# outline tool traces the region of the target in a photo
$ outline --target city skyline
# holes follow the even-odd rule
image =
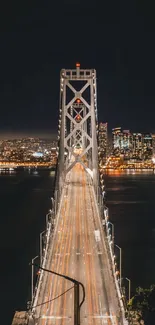
[[[0,131],[0,140],[10,139],[14,139],[30,137],[36,137],[54,140],[56,140],[58,136],[58,119],[57,122],[56,130],[33,130],[29,130],[25,131],[21,130],[12,131],[12,132],[8,130],[6,131]],[[116,128],[120,128],[123,130],[130,130],[131,133],[141,133],[145,134],[150,133],[154,136],[155,132],[152,132],[148,129],[144,132],[141,130],[137,128],[138,129],[131,129],[131,128],[128,124],[126,128],[122,125],[115,125],[111,128],[109,128],[109,122],[104,120],[99,120],[98,123],[98,125],[104,123],[102,124],[107,124],[107,131],[108,139],[111,140],[112,140],[112,130]]]

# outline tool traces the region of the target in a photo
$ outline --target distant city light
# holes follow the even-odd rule
[[[155,165],[155,157],[152,157],[152,161]]]

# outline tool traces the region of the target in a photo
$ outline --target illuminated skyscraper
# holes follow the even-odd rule
[[[120,155],[124,156],[124,158],[131,158],[132,154],[132,136],[129,130],[124,130],[122,131],[121,127],[119,127],[112,130],[112,135],[113,151],[113,155],[117,157],[121,156]]]
[[[120,135],[120,152],[124,157],[125,158],[131,158],[132,150],[132,136],[129,130],[123,130],[121,134]]]
[[[117,157],[120,155],[121,145],[120,146],[121,140],[121,136],[122,130],[121,132],[121,127],[117,127],[117,128],[112,129],[112,143],[113,151],[113,155]]]
[[[146,161],[146,159],[151,159],[153,154],[152,138],[152,136],[149,132],[148,134],[144,134],[143,137],[143,157]]]
[[[133,146],[132,153],[132,158],[135,159],[142,159],[143,153],[143,138],[141,133],[133,133],[132,138],[132,148]]]
[[[107,156],[107,128],[108,124],[106,123],[100,123],[99,126],[98,132],[98,136],[99,152],[99,160],[104,162]]]

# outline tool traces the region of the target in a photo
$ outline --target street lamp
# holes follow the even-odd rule
[[[131,280],[130,279],[126,277],[125,279],[128,281],[128,293],[129,291],[128,296],[128,301],[130,301],[131,295]]]
[[[85,300],[85,288],[83,284],[75,279],[72,278],[68,276],[52,271],[44,268],[36,264],[32,264],[35,266],[36,266],[42,270],[46,272],[54,274],[64,278],[67,280],[72,281],[70,282],[74,283],[74,325],[80,325],[80,309]],[[83,292],[83,297],[81,302],[79,302],[79,291],[81,285]],[[35,308],[35,306],[32,307]]]
[[[49,216],[53,215],[52,214],[52,210],[50,208],[49,213],[46,214],[46,230],[48,228]]]
[[[55,201],[53,197],[51,197],[52,205],[52,211],[54,211],[54,205]]]
[[[43,260],[42,251],[42,235],[47,231],[45,230],[41,232],[40,235],[40,263],[42,266],[42,258]]]
[[[119,246],[115,244],[115,246],[119,249],[120,253],[120,261],[119,265],[120,271],[120,287],[121,289],[121,285],[122,273],[122,250],[120,246],[119,248]]]
[[[114,224],[112,222],[108,221],[107,224],[110,224],[112,227],[112,235],[113,249],[113,255],[114,253]]]
[[[33,304],[34,287],[34,264],[33,264],[36,258],[37,260],[38,256],[37,256],[33,258],[32,261],[31,265],[32,265],[31,280],[31,298]]]
[[[105,205],[104,211],[104,215],[106,220],[108,220],[108,218],[109,212],[108,214],[108,209]]]

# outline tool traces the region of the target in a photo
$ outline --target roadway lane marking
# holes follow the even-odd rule
[[[100,251],[99,250],[98,255],[101,255],[103,253]]]
[[[81,253],[80,252],[76,252],[76,255],[80,255]]]

